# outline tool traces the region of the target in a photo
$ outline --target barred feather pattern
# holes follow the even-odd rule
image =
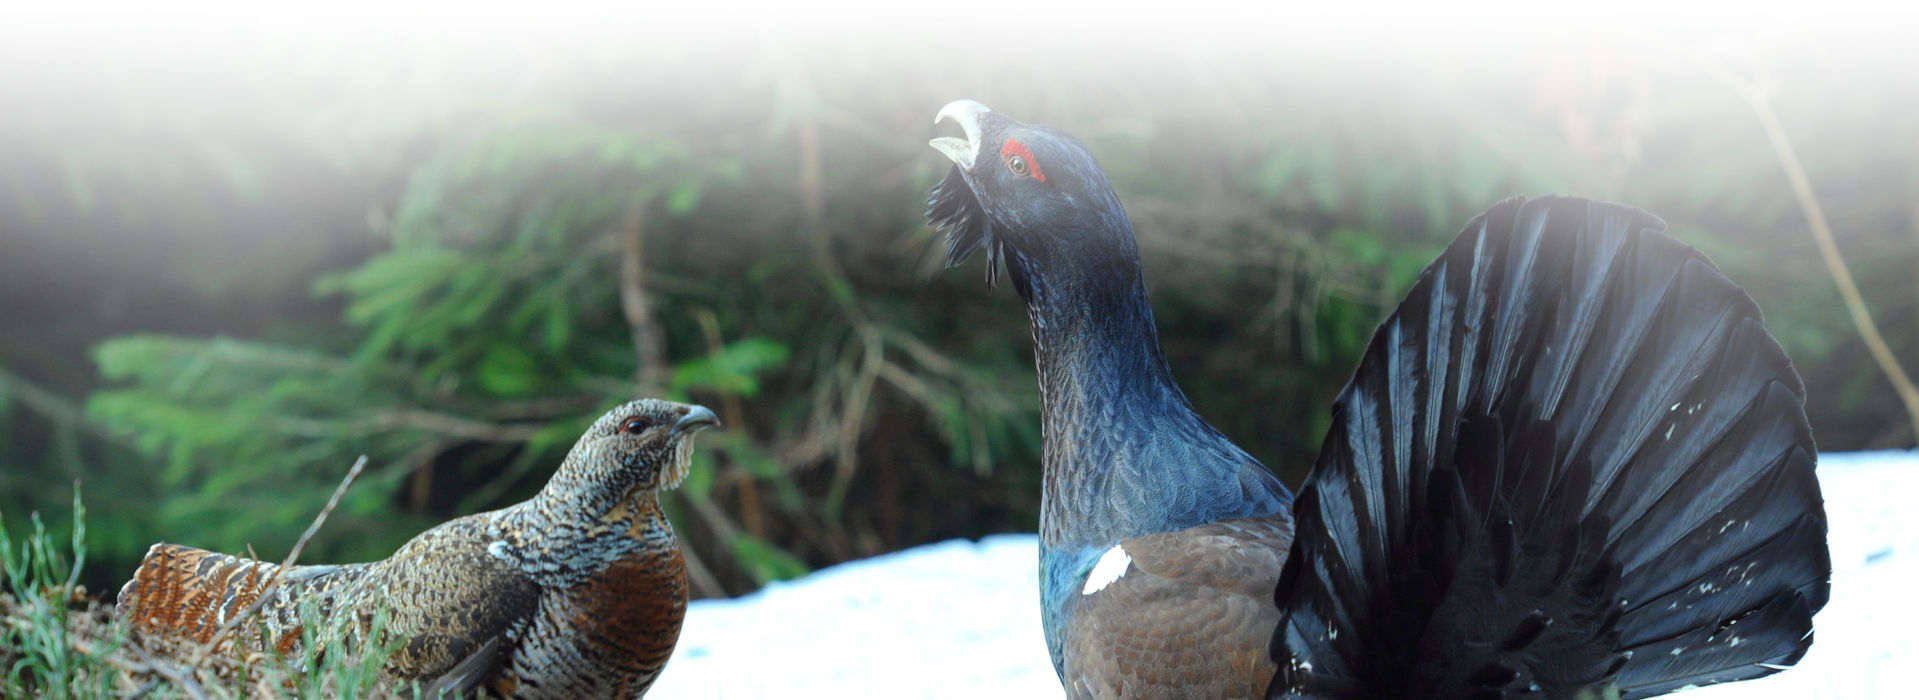
[[[598,419],[576,445],[545,488],[533,498],[505,509],[463,517],[421,533],[384,561],[338,566],[298,566],[287,570],[272,591],[264,588],[279,566],[172,544],[155,544],[122,592],[118,608],[138,632],[168,648],[185,641],[229,647],[236,642],[290,654],[302,644],[301,607],[311,606],[321,621],[342,622],[350,634],[367,634],[377,613],[387,616],[386,632],[406,640],[382,668],[389,683],[421,682],[428,692],[489,692],[502,697],[640,697],[662,670],[678,638],[688,596],[683,554],[658,502],[659,489],[677,487],[689,468],[694,433],[717,422],[708,408],[648,399],[626,404]],[[270,599],[260,613],[265,635],[215,639],[218,628],[264,595]]]
[[[677,641],[686,606],[688,587],[682,551],[676,547],[651,547],[638,555],[626,557],[560,592],[540,599],[538,611],[505,670],[491,687],[498,695],[526,698],[638,697],[650,686],[663,669]],[[648,535],[672,541],[672,530],[663,528]]]
[[[204,644],[213,642],[217,631],[256,602],[281,566],[175,544],[159,543],[151,546],[134,578],[123,587],[118,598],[118,610],[140,630],[167,630],[173,638]],[[303,631],[297,609],[299,600],[310,599],[320,603],[318,611],[327,615],[339,592],[363,580],[367,565],[291,567],[280,579],[259,614],[267,638],[255,640],[258,647],[272,647],[283,655],[295,649]],[[226,636],[215,649],[228,649],[234,637]]]

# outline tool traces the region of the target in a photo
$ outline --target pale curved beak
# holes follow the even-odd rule
[[[957,100],[944,106],[935,117],[935,125],[950,118],[956,122],[964,131],[966,138],[942,137],[931,139],[928,143],[965,170],[973,170],[980,148],[980,118],[992,110],[974,100]]]
[[[689,409],[686,415],[677,421],[672,431],[675,436],[686,434],[690,434],[709,427],[719,426],[720,422],[716,414],[706,407],[695,405]]]

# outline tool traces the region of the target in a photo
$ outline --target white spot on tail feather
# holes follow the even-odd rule
[[[1082,591],[1082,595],[1091,595],[1122,577],[1131,565],[1131,558],[1120,545],[1115,545],[1103,554],[1088,575]]]

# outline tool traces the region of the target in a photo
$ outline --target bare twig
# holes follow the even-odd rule
[[[713,529],[715,534],[722,540],[729,541],[736,539],[742,534],[739,528],[716,503],[709,499],[703,498],[693,498],[689,500],[694,509]]]
[[[867,406],[885,358],[884,344],[877,333],[861,333],[862,342],[861,363],[855,379],[845,397],[840,424],[839,442],[841,446],[836,464],[836,480],[833,489],[829,489],[829,501],[832,508],[837,508],[858,467],[858,441],[865,428]]]
[[[590,410],[604,400],[604,396],[594,393],[587,393],[573,396],[541,398],[493,403],[478,408],[494,420],[508,419],[512,420],[545,419],[571,415]]]
[[[695,589],[707,597],[726,597],[724,587],[696,551],[683,540],[680,547],[685,560],[689,578]]]
[[[631,333],[639,365],[636,378],[642,394],[653,395],[663,388],[666,368],[664,344],[661,330],[652,313],[645,289],[644,244],[643,227],[645,206],[643,201],[637,201],[628,208],[625,216],[621,274],[621,302]]]
[[[284,416],[274,417],[270,423],[275,429],[287,434],[309,437],[337,437],[344,431],[349,437],[398,430],[420,430],[458,438],[483,442],[525,442],[542,430],[538,425],[494,424],[451,415],[412,409],[400,409],[380,412],[344,421],[333,421]]]
[[[251,619],[273,598],[281,578],[297,561],[300,554],[337,506],[345,493],[360,475],[368,460],[363,454],[356,461],[337,487],[325,505],[296,543],[279,567],[261,588],[257,599],[241,612],[228,620],[203,644],[199,645],[186,664],[188,674],[197,669],[212,649],[220,643],[222,639],[242,623]]]
[[[1864,343],[1904,405],[1912,426],[1914,439],[1919,441],[1919,391],[1897,360],[1871,318],[1862,296],[1836,246],[1832,232],[1802,165],[1765,93],[1752,84],[1740,81],[1723,68],[1708,64],[1705,69],[1747,102],[1764,130],[1793,190],[1826,266],[1842,297],[1853,322]]]
[[[652,312],[646,289],[646,272],[644,264],[644,201],[636,201],[627,210],[623,226],[620,299],[633,341],[638,363],[635,381],[641,395],[657,395],[665,388],[668,369],[664,334]],[[683,541],[681,546],[692,585],[702,596],[717,597],[725,595],[725,589],[689,544]],[[697,504],[705,497],[688,494],[687,499]]]
[[[133,641],[129,639],[124,647],[132,650],[140,659],[140,663],[149,671],[172,683],[190,697],[200,700],[205,700],[206,694],[192,675],[192,665],[185,671],[165,663],[149,654],[145,649]],[[147,683],[127,697],[133,700],[144,697],[159,685],[157,679]]]
[[[46,417],[57,425],[77,427],[87,432],[110,442],[122,442],[103,426],[87,418],[77,402],[62,397],[0,367],[0,386],[6,387],[11,396],[29,409]]]
[[[439,440],[429,440],[410,452],[404,459],[413,475],[409,489],[409,507],[416,512],[423,512],[427,509],[432,491],[435,459],[447,449],[447,444]]]
[[[754,536],[764,538],[765,532],[757,482],[748,475],[743,475],[734,481],[740,501],[739,508],[745,530]],[[710,352],[717,353],[724,349],[724,341],[717,316],[712,309],[702,307],[694,314]],[[731,392],[721,394],[722,414],[727,425],[744,426],[745,420],[744,410],[738,395]]]

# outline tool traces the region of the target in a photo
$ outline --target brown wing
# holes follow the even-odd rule
[[[1065,679],[1069,696],[1076,698],[1248,698],[1261,696],[1276,670],[1268,655],[1268,644],[1279,617],[1272,595],[1293,536],[1292,520],[1286,514],[1218,522],[1171,533],[1155,534],[1124,540],[1095,567],[1069,621],[1065,653]]]
[[[409,640],[389,658],[384,672],[400,680],[433,679],[465,660],[498,658],[496,638],[525,623],[537,605],[538,589],[530,578],[488,554],[482,516],[470,516],[441,525],[414,538],[391,557],[378,563],[335,566],[296,566],[286,572],[261,616],[272,638],[260,642],[288,654],[301,641],[300,605],[311,599],[322,620],[350,610],[356,630],[368,629],[377,613],[386,615],[386,630]],[[118,607],[138,631],[165,639],[209,641],[218,627],[259,598],[278,565],[163,542],[153,546],[119,597]],[[461,668],[477,676],[485,676],[479,660]]]
[[[472,668],[476,658],[499,659],[497,639],[530,618],[537,605],[540,590],[531,578],[487,553],[486,514],[455,519],[415,537],[381,565],[379,598],[359,611],[370,616],[381,602],[387,606],[388,629],[407,637],[408,643],[387,660],[386,672],[399,679],[436,678],[465,661],[473,662],[461,669],[477,677],[488,676],[484,669]]]

